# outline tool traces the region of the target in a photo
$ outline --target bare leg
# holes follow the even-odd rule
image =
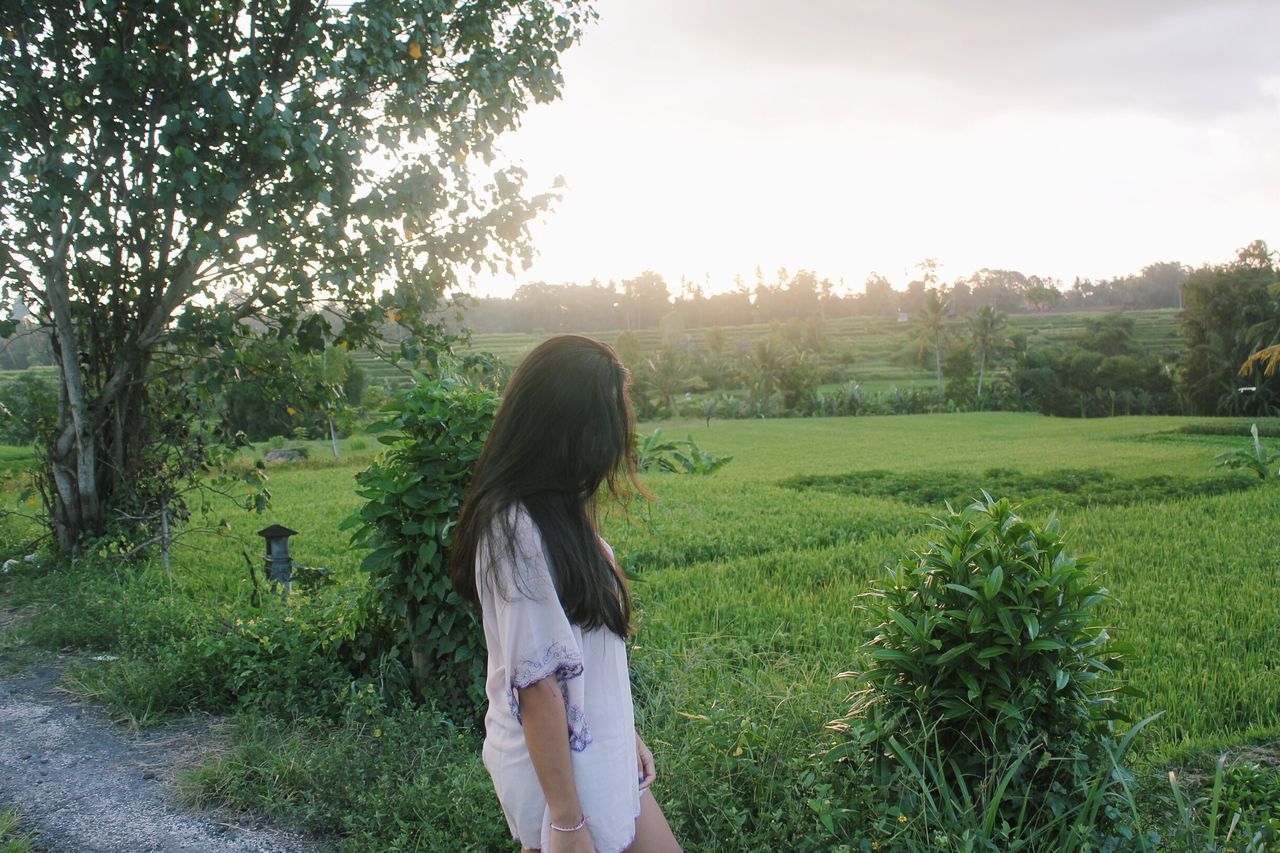
[[[631,846],[627,849],[627,853],[681,853],[682,849],[673,834],[662,811],[651,793],[641,795],[641,812],[636,821],[636,837]]]

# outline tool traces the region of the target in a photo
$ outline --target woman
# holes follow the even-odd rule
[[[488,650],[486,735],[483,756],[511,831],[524,850],[575,851],[679,851],[679,847],[648,788],[655,774],[652,756],[635,730],[624,639],[629,634],[630,596],[611,549],[596,532],[595,497],[604,483],[615,498],[623,497],[624,480],[637,489],[631,450],[634,419],[628,399],[629,375],[609,346],[584,337],[566,334],[544,341],[521,362],[509,384],[480,458],[454,537],[450,563],[455,587],[463,597],[480,604]]]

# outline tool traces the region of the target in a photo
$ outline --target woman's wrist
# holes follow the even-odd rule
[[[583,829],[588,822],[588,817],[583,813],[581,817],[577,822],[570,824],[561,824],[554,820],[550,821],[550,829],[563,832],[574,832]]]
[[[574,797],[575,802],[565,804],[559,807],[553,807],[549,808],[550,816],[550,822],[553,827],[563,827],[572,826],[583,820],[585,813]]]

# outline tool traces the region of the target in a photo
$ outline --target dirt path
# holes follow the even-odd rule
[[[130,734],[104,720],[101,713],[55,687],[59,671],[51,666],[33,666],[29,674],[0,680],[0,806],[17,806],[24,830],[34,834],[36,850],[59,851],[277,851],[289,853],[322,849],[313,841],[277,830],[240,826],[232,819],[210,812],[195,814],[178,808],[168,786],[177,767],[202,745],[200,724],[166,727]]]

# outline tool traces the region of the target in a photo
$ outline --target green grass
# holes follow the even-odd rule
[[[28,853],[32,848],[30,836],[22,831],[18,814],[15,808],[7,808],[0,811],[0,853]]]
[[[1140,740],[1139,761],[1155,779],[1170,757],[1280,737],[1280,533],[1275,482],[1214,494],[1225,475],[1213,466],[1214,454],[1243,445],[1242,437],[1182,432],[1207,420],[1145,417],[1063,421],[1029,414],[984,413],[928,416],[669,422],[642,425],[673,437],[693,436],[702,449],[735,459],[711,478],[653,474],[641,479],[658,500],[607,513],[603,533],[633,572],[638,631],[631,654],[639,724],[661,763],[656,793],[688,849],[829,849],[833,843],[816,806],[828,800],[849,811],[842,839],[876,841],[867,818],[882,802],[853,775],[814,759],[833,737],[822,725],[844,713],[847,687],[834,676],[861,664],[856,652],[867,627],[857,607],[859,597],[888,564],[917,546],[938,504],[934,480],[960,493],[1005,478],[1005,489],[1040,484],[1028,513],[1039,518],[1056,508],[1077,551],[1099,556],[1097,568],[1119,602],[1099,617],[1135,649],[1128,675],[1145,696],[1130,703],[1135,716],[1165,711]],[[263,547],[253,531],[275,521],[301,531],[290,543],[299,562],[331,568],[342,591],[361,588],[360,559],[337,524],[357,506],[353,476],[378,446],[369,439],[367,452],[333,461],[319,442],[307,462],[271,468],[272,511],[260,518],[219,506],[232,525],[232,537],[193,536],[175,554],[174,579],[167,583],[154,567],[87,577],[25,566],[0,579],[0,599],[38,614],[13,630],[42,647],[121,652],[120,662],[85,664],[76,677],[126,717],[153,721],[203,701],[205,683],[218,675],[183,662],[204,642],[227,641],[219,622],[254,614],[242,548],[257,560]],[[261,718],[261,707],[241,730],[242,750],[195,781],[196,795],[286,815],[296,807],[311,827],[377,846],[410,847],[445,831],[480,849],[497,842],[502,824],[467,742],[396,770],[367,738],[347,737],[348,717],[283,726]],[[397,789],[446,792],[458,810],[420,826]],[[252,667],[293,666],[298,680],[327,678],[328,669],[306,669],[313,653],[300,645],[247,660]],[[1066,500],[1061,471],[1095,472],[1109,501]],[[330,791],[346,771],[373,775],[368,797]],[[316,611],[334,619],[344,608],[339,591],[315,595]],[[813,484],[859,484],[859,475],[894,488],[814,488]],[[405,722],[405,745],[440,722]],[[235,695],[217,694],[221,709],[235,707]]]

